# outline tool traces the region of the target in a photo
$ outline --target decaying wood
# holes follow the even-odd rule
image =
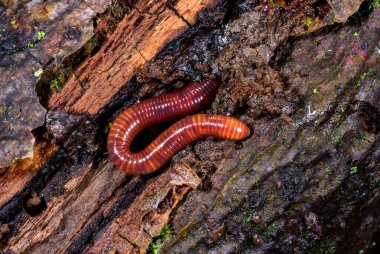
[[[123,85],[127,83],[144,64],[151,59],[170,41],[174,39],[196,22],[198,13],[217,4],[218,1],[206,0],[208,1],[178,1],[173,5],[168,5],[166,1],[139,1],[132,12],[126,17],[96,55],[76,70],[61,92],[53,95],[49,102],[49,109],[64,106],[67,110],[78,113],[96,114]],[[93,163],[86,163],[72,167],[64,163],[57,167],[44,166],[58,182],[62,177],[56,178],[55,170],[64,174],[73,173],[71,180],[61,184],[51,185],[41,193],[36,187],[31,187],[46,198],[48,208],[44,212],[48,216],[30,217],[26,214],[22,216],[28,221],[17,229],[17,233],[6,240],[3,250],[10,250],[15,253],[61,253],[70,250],[72,243],[80,240],[78,233],[87,227],[92,227],[100,220],[99,215],[103,214],[108,217],[118,202],[125,197],[125,183],[128,182],[128,189],[138,186],[131,195],[132,200],[145,184],[145,180],[132,179],[113,167],[112,163],[106,159],[94,168]],[[137,246],[142,250],[147,249],[149,243],[166,222],[172,210],[190,188],[195,188],[199,183],[199,179],[191,169],[182,167],[181,169],[170,169],[157,183],[152,179],[140,195],[142,201],[128,210],[130,214],[135,214],[139,220],[131,221],[128,213],[113,223],[108,231],[90,251],[106,250],[113,247],[106,240],[114,242],[114,233],[111,229],[116,226],[122,228],[132,222],[135,223],[136,232],[140,232],[141,244]],[[4,210],[23,210],[20,200],[29,190],[28,186],[38,170],[53,156],[60,157],[58,147],[39,141],[36,147],[36,156],[32,159],[15,164],[1,176],[2,187],[1,204]],[[140,206],[147,198],[151,198],[153,203],[138,213],[132,208]],[[160,212],[155,214],[153,209],[159,209],[160,202],[167,202]],[[120,239],[124,242],[120,251],[134,246]],[[50,193],[56,187],[61,194],[54,197]],[[156,189],[166,185],[166,190],[162,189],[157,196]],[[150,234],[146,235],[143,230],[150,225]],[[11,228],[11,233],[14,225],[3,224]],[[133,243],[135,239],[129,239]],[[9,201],[13,196],[13,201]]]
[[[0,178],[0,206],[3,206],[7,202],[18,192],[24,188],[24,187],[32,178],[45,162],[51,156],[58,150],[57,146],[49,144],[45,141],[41,141],[43,142],[38,142],[34,149],[34,157],[23,160],[14,164],[6,170],[6,172]]]
[[[265,2],[204,0],[170,1],[143,0],[137,2],[96,54],[77,68],[63,89],[49,98],[46,129],[35,149],[37,156],[32,160],[16,164],[0,175],[0,251],[14,253],[144,253],[157,244],[164,253],[240,253],[305,252],[324,253],[333,250],[348,253],[370,248],[369,243],[379,229],[378,209],[380,200],[378,188],[379,172],[380,91],[375,81],[379,79],[379,57],[376,49],[379,36],[375,31],[380,17],[380,9],[365,11],[360,24],[350,23],[334,26],[333,19],[334,10],[325,2],[307,1],[308,7],[302,6],[303,1],[294,1],[290,9],[275,8],[263,13]],[[107,157],[105,149],[106,128],[115,113],[145,97],[167,92],[174,85],[160,86],[172,82],[180,71],[183,79],[198,78],[214,74],[224,82],[216,99],[206,112],[235,115],[252,127],[253,135],[242,142],[234,142],[206,139],[189,146],[173,158],[171,163],[155,174],[141,177],[131,177],[115,168]],[[173,40],[195,28],[200,14],[213,12],[214,8],[220,8],[201,27],[185,44],[186,50],[180,51],[174,44],[168,53],[162,50]],[[69,128],[57,134],[52,126],[54,112],[63,117],[75,114]],[[36,194],[47,206],[35,215],[28,210],[37,202],[25,199]],[[168,223],[172,233],[167,239],[155,238]],[[313,24],[305,25],[310,9],[314,10]],[[334,27],[322,32],[310,33],[328,25]],[[356,5],[346,13],[354,13],[359,7],[359,1]]]
[[[189,190],[191,188],[195,188],[199,185],[200,181],[198,177],[190,167],[180,166],[181,167],[172,168],[167,171],[156,180],[149,182],[145,188],[143,193],[135,199],[133,203],[124,214],[113,222],[110,226],[91,248],[87,253],[105,253],[114,250],[124,253],[133,252],[139,253],[139,250],[147,250],[152,239],[161,231],[169,219],[169,216],[178,203]]]
[[[66,1],[59,0],[55,1],[14,1],[10,0],[0,2],[0,88],[0,168],[6,167],[17,160],[33,156],[34,137],[30,131],[44,124],[46,110],[40,103],[36,90],[36,84],[45,70],[46,65],[50,62],[60,64],[65,56],[81,48],[92,35],[93,27],[92,19],[99,13],[104,12],[107,4],[110,4],[111,0],[90,1],[78,0],[72,0],[69,5]],[[64,12],[64,18],[59,18]],[[49,90],[49,86],[42,89]]]
[[[113,95],[120,90],[123,85],[125,85],[146,62],[151,60],[170,40],[172,40],[189,28],[189,25],[195,24],[197,13],[218,3],[218,0],[187,1],[177,1],[173,7],[175,9],[168,8],[167,1],[161,0],[159,1],[148,0],[144,1],[139,1],[135,8],[119,25],[117,29],[102,47],[98,54],[87,62],[83,64],[79,70],[75,72],[62,91],[51,98],[49,102],[49,108],[59,107],[63,107],[67,110],[74,113],[86,113],[95,114],[110,101]]]

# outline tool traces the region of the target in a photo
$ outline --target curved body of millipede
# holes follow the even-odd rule
[[[130,150],[130,145],[133,139],[142,129],[153,124],[181,117],[202,109],[210,100],[214,98],[219,86],[217,82],[213,80],[205,80],[198,83],[193,82],[186,87],[172,93],[148,99],[129,108],[122,112],[114,121],[108,137],[107,144],[109,155],[116,166],[126,172],[133,175],[141,175],[150,173],[158,169],[182,148],[193,141],[203,137],[207,137],[211,136],[231,140],[238,140],[249,136],[250,132],[249,128],[242,122],[235,118],[217,115],[203,114],[199,114],[187,117],[177,122],[162,133],[142,151],[134,153]]]

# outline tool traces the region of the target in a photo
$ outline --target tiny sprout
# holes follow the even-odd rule
[[[43,73],[43,69],[42,68],[38,69],[36,72],[35,71],[33,75],[36,77],[40,77]]]
[[[61,88],[61,87],[57,80],[53,80],[49,82],[50,89],[56,92],[60,90]]]
[[[40,41],[45,37],[46,33],[43,31],[39,31],[37,35],[38,35],[38,40]]]
[[[313,91],[314,94],[317,94],[318,93],[318,89],[316,88],[314,88]]]
[[[165,225],[161,231],[156,237],[161,237],[159,238],[165,239],[169,237],[172,233],[172,232],[171,228],[167,225]]]
[[[358,37],[359,33],[358,32],[354,32],[354,37]]]
[[[303,20],[302,23],[303,25],[308,26],[308,27],[312,25],[313,21],[313,19],[309,17],[305,17],[307,18]]]
[[[251,221],[251,216],[249,216],[245,218],[244,221],[246,224],[250,223]]]
[[[360,76],[360,80],[363,80],[368,74],[366,71],[364,74],[363,72]]]
[[[354,174],[358,173],[358,167],[356,166],[352,167],[350,169],[350,174]]]
[[[34,42],[28,42],[27,45],[28,48],[33,48],[35,46]]]
[[[112,122],[109,122],[105,128],[104,129],[104,133],[108,133],[112,126]]]
[[[377,8],[380,4],[380,0],[371,0],[371,2],[369,4],[369,9],[373,9]]]
[[[17,21],[12,19],[11,22],[10,20],[11,25],[15,25],[17,22]]]
[[[323,170],[327,173],[331,173],[332,171],[333,170],[329,167],[327,167]]]

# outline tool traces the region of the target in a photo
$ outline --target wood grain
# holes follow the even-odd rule
[[[95,114],[111,100],[112,96],[122,88],[148,60],[149,61],[172,40],[188,29],[188,24],[195,24],[197,13],[219,2],[219,0],[187,1],[181,0],[174,5],[175,11],[167,7],[167,1],[156,1],[146,0],[140,2],[132,12],[121,22],[116,30],[110,37],[97,54],[79,68],[69,80],[61,92],[52,96],[49,101],[49,108],[63,107],[67,110],[74,113],[84,113]]]
[[[195,188],[200,184],[200,180],[193,170],[186,165],[178,166],[171,168],[159,177],[149,182],[142,193],[135,199],[133,203],[124,214],[112,222],[112,223],[97,241],[86,253],[107,253],[110,251],[115,251],[118,253],[145,253],[153,237],[157,235],[169,220],[169,216],[178,203],[182,198],[191,188]],[[133,249],[130,245],[135,246]]]

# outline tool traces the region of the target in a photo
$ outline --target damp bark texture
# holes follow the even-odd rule
[[[26,109],[40,108],[40,120],[29,126],[28,131],[40,125],[34,134],[34,157],[16,162],[0,171],[0,252],[9,253],[373,253],[379,253],[380,219],[380,7],[377,1],[307,1],[203,0],[143,1],[115,1],[107,8],[95,8],[99,1],[84,1],[91,10],[99,13],[91,24],[95,35],[82,46],[74,47],[69,56],[63,42],[41,40],[31,49],[22,46],[17,52],[4,51],[0,63],[8,59],[22,61],[17,65],[0,65],[8,75],[21,84],[21,73],[29,73],[31,93],[35,96]],[[188,145],[154,174],[140,177],[129,176],[116,168],[107,156],[106,141],[110,124],[121,111],[141,100],[173,91],[191,82],[207,78],[218,79],[222,84],[214,101],[202,112],[232,116],[244,121],[250,128],[253,135],[242,141],[229,141],[207,138]],[[132,144],[132,150],[142,150],[173,122],[144,129]],[[45,53],[55,47],[66,58],[55,61],[36,60],[40,68],[47,70],[40,78],[33,77],[35,64],[21,60],[20,55],[51,56],[56,53]],[[60,14],[59,19],[50,19],[46,31],[69,21],[65,15],[74,15],[67,11]],[[1,8],[14,30],[16,24],[32,26],[28,21],[14,23],[6,10],[15,6],[9,5]],[[13,103],[23,96],[13,92],[5,100]],[[35,1],[25,5],[33,15],[48,15],[30,7]],[[19,87],[7,82],[2,75],[1,87]],[[21,33],[6,35],[16,40]],[[1,50],[6,49],[4,42],[0,36]],[[7,117],[1,124],[9,124]]]

